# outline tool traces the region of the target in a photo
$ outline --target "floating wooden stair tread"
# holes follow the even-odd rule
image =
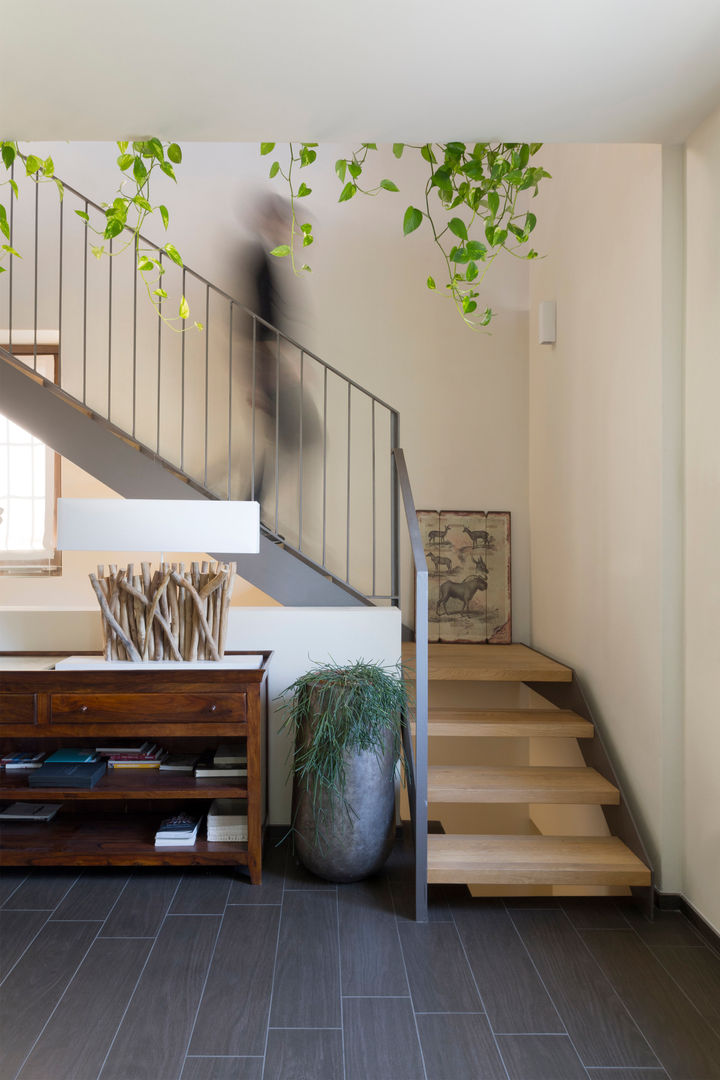
[[[572,669],[565,666],[521,644],[501,645],[477,645],[433,643],[429,645],[429,680],[537,682],[541,681],[568,682],[572,681]],[[412,671],[415,660],[415,643],[406,643],[403,647],[403,659]]]
[[[428,883],[602,885],[646,886],[651,884],[650,870],[617,837],[564,837],[529,835],[512,836],[447,834],[428,836]]]
[[[439,803],[532,803],[575,804],[619,804],[619,790],[591,768],[540,766],[442,766],[431,766],[428,770],[428,801]]]
[[[431,706],[428,715],[428,736],[499,737],[557,737],[588,738],[594,735],[594,726],[572,711],[555,709],[503,709],[487,710],[456,707]]]

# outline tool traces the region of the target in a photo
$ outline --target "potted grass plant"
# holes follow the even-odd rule
[[[344,666],[329,664],[318,666],[299,678],[281,694],[287,715],[281,728],[294,735],[293,778],[293,828],[297,852],[304,865],[317,875],[336,882],[356,881],[377,871],[387,859],[394,837],[395,769],[402,752],[402,724],[406,701],[406,688],[399,668],[391,669],[363,660]]]

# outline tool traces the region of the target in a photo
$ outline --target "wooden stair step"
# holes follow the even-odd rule
[[[428,736],[511,737],[559,737],[588,738],[594,735],[594,725],[572,711],[555,709],[501,709],[489,710],[452,707],[430,706],[428,713]]]
[[[647,866],[617,837],[564,837],[533,835],[466,835],[447,834],[428,836],[428,883],[500,884],[608,885],[645,886],[651,885],[651,873]]]
[[[572,682],[572,669],[561,664],[522,644],[500,645],[485,645],[430,643],[429,648],[429,677],[430,681],[449,680],[455,681]],[[412,672],[415,661],[415,644],[406,642],[403,646],[403,661]]]
[[[428,801],[440,803],[507,803],[618,804],[620,800],[618,789],[592,768],[541,766],[490,766],[486,765],[456,766],[441,765],[428,768]]]

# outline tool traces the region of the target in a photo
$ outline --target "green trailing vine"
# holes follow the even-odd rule
[[[286,715],[280,731],[289,731],[294,738],[295,749],[291,771],[300,786],[310,793],[318,827],[333,809],[332,795],[341,800],[348,815],[354,812],[345,797],[346,785],[345,763],[347,754],[371,751],[379,758],[384,753],[387,733],[392,735],[393,760],[397,761],[402,754],[401,721],[407,705],[407,691],[400,668],[386,668],[379,664],[361,660],[351,665],[339,666],[332,663],[319,666],[300,677],[280,695],[281,707]]]
[[[539,183],[551,174],[531,160],[541,148],[542,143],[478,143],[451,142],[418,144],[393,143],[393,153],[398,160],[406,150],[418,153],[429,168],[423,193],[404,212],[402,227],[405,237],[428,222],[434,242],[442,254],[446,270],[445,294],[451,298],[464,321],[474,328],[488,326],[494,314],[489,307],[479,311],[479,290],[492,263],[501,251],[522,259],[535,259],[538,254],[529,244],[537,216],[518,205],[524,191],[537,195]],[[289,166],[283,169],[278,158],[271,163],[269,178],[281,176],[288,186],[292,213],[290,241],[273,249],[271,255],[290,258],[296,272],[295,250],[298,243],[307,248],[313,241],[311,224],[298,222],[297,202],[311,194],[312,188],[303,180],[296,184],[295,173],[316,162],[318,143],[291,143]],[[369,153],[378,149],[376,143],[363,143],[350,157],[335,161],[335,171],[342,186],[338,201],[348,201],[358,194],[374,196],[382,191],[399,192],[396,182],[386,178],[375,185],[367,185],[363,177]],[[275,149],[276,143],[260,143],[260,154],[269,156]],[[438,287],[432,276],[426,278],[427,287],[434,292]],[[311,270],[306,263],[299,270]]]
[[[182,162],[182,150],[176,142],[165,143],[154,136],[145,140],[121,141],[116,144],[119,152],[116,162],[122,178],[116,195],[112,202],[102,204],[105,217],[104,227],[94,228],[86,211],[76,210],[76,214],[99,240],[90,246],[95,258],[115,257],[132,248],[137,270],[151,304],[164,323],[174,330],[185,330],[190,318],[190,309],[185,295],[181,296],[176,317],[167,317],[161,304],[169,297],[161,282],[165,269],[155,249],[142,244],[141,231],[148,217],[158,213],[166,231],[169,224],[169,212],[164,204],[153,205],[150,199],[150,182],[152,175],[158,171],[176,182],[175,167]],[[36,183],[55,182],[61,200],[64,194],[62,182],[54,176],[54,164],[51,158],[42,159],[34,155],[21,153],[17,141],[2,141],[0,145],[0,154],[8,177],[0,185],[10,187],[10,198],[19,198],[19,185],[10,173],[16,163],[23,168],[25,178]],[[0,245],[4,257],[23,257],[10,243],[10,227],[6,205],[0,202],[0,231],[7,242]],[[168,241],[162,249],[172,262],[182,268],[183,260],[176,247]],[[112,241],[123,234],[125,242],[113,250]],[[202,323],[194,322],[195,329],[203,330]],[[0,261],[0,272],[7,269]]]

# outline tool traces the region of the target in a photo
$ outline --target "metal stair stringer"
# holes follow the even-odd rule
[[[108,421],[94,413],[55,385],[16,361],[7,351],[0,347],[0,411],[55,451],[98,479],[120,495],[129,498],[178,499],[200,499],[216,497]],[[239,575],[284,605],[293,606],[352,606],[369,604],[364,597],[320,568],[263,528],[261,535],[259,555],[209,552],[214,557],[235,561]]]

